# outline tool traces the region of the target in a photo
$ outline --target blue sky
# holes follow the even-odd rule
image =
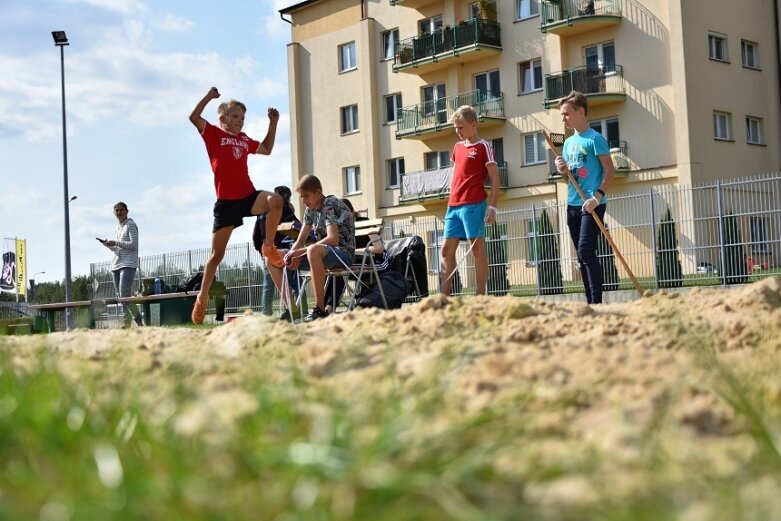
[[[140,229],[141,255],[209,246],[214,196],[212,174],[203,143],[187,116],[212,84],[218,87],[224,99],[235,98],[247,103],[248,111],[244,131],[262,141],[268,126],[266,107],[277,107],[281,114],[275,147],[271,156],[251,156],[249,167],[252,180],[258,189],[291,183],[291,171],[286,46],[290,39],[290,26],[279,18],[278,10],[295,2],[288,0],[235,0],[182,2],[177,0],[0,0],[0,158],[0,236],[27,239],[28,276],[44,270],[38,282],[64,279],[63,171],[60,54],[51,37],[52,30],[65,30],[70,43],[65,49],[65,75],[69,194],[78,196],[70,205],[72,275],[89,274],[89,262],[109,260],[111,255],[94,237],[112,237],[116,222],[111,210],[115,201],[125,200]],[[232,236],[232,242],[249,241],[253,222],[249,219]],[[204,110],[204,118],[216,123],[216,100]]]

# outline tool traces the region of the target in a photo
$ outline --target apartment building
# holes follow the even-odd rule
[[[443,215],[449,187],[449,155],[456,137],[448,121],[457,106],[471,103],[480,113],[480,136],[493,144],[502,176],[499,209],[566,198],[540,131],[545,129],[560,140],[565,134],[556,102],[575,88],[588,95],[590,124],[608,139],[618,175],[611,192],[684,184],[781,170],[781,103],[778,0],[755,0],[740,3],[713,0],[498,0],[494,3],[459,0],[308,0],[279,11],[291,25],[292,42],[288,45],[293,181],[310,172],[323,179],[327,192],[350,198],[355,207],[391,222]],[[689,230],[693,237],[704,230]]]

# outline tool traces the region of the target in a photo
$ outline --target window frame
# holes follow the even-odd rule
[[[341,107],[340,108],[340,135],[347,135],[356,133],[360,130],[359,121],[358,104],[353,104]],[[347,128],[347,120],[348,112],[350,117],[349,119],[351,124],[355,128]]]
[[[724,63],[729,63],[728,40],[725,34],[713,32],[708,32],[708,55],[710,60],[716,61]],[[719,50],[723,53],[723,57],[718,57],[717,55]],[[716,47],[717,42],[720,46]]]
[[[355,195],[361,193],[360,178],[360,167],[358,164],[342,168],[343,176],[343,183],[344,195]],[[350,190],[351,184],[354,184],[354,190]]]
[[[727,112],[713,110],[713,139],[719,141],[733,141],[732,134],[732,127],[731,114]],[[719,135],[720,127],[718,118],[722,118],[725,123],[726,136]]]
[[[546,164],[548,160],[546,144],[544,137],[541,132],[537,131],[537,132],[524,133],[522,146],[524,166],[536,166],[542,164]],[[534,154],[537,159],[530,161],[527,152],[527,138],[531,137],[535,141],[534,146]],[[540,157],[536,157],[538,153]]]
[[[386,180],[386,188],[391,189],[399,188],[401,184],[401,176],[405,173],[405,160],[403,156],[399,157],[393,158],[386,160],[387,168],[387,172],[388,176]],[[394,185],[393,181],[394,169],[395,171],[396,182]]]
[[[403,108],[402,101],[402,94],[399,92],[386,95],[383,99],[384,103],[385,117],[385,125],[392,125],[398,123],[398,113],[399,109]],[[392,116],[393,119],[390,119],[391,116],[388,112],[389,105],[388,104],[389,100],[393,100],[393,104],[394,108]]]
[[[761,69],[759,57],[758,44],[759,43],[747,40],[741,40],[741,57],[742,67],[757,70]],[[754,63],[747,63],[747,48],[751,47],[751,56]]]
[[[516,21],[521,21],[530,19],[536,17],[540,16],[541,13],[539,0],[515,0],[515,11]],[[526,17],[522,15],[522,7],[524,3],[529,4],[529,13]],[[532,6],[536,6],[537,13],[532,13]]]
[[[519,63],[519,95],[523,95],[541,91],[544,89],[544,83],[543,79],[544,77],[542,69],[542,62],[541,58],[536,58]],[[524,90],[525,78],[524,71],[524,65],[528,65],[528,69],[531,73],[532,87],[530,90]],[[536,75],[535,72],[537,68],[533,66],[535,62],[539,63],[540,78],[539,76],[540,83],[539,86],[535,88],[534,83],[536,79]]]
[[[419,20],[417,25],[418,27],[418,35],[429,35],[436,31],[440,29],[444,26],[441,14],[436,15],[425,18]],[[426,27],[423,27],[425,23]]]
[[[616,44],[614,40],[610,40],[608,41],[602,42],[586,46],[583,47],[583,63],[586,68],[588,68],[588,53],[590,49],[596,49],[597,65],[596,69],[600,70],[606,75],[616,72]],[[606,64],[605,53],[606,48],[612,48],[612,64],[608,64]],[[608,69],[608,65],[612,65],[612,67]]]
[[[399,35],[399,29],[395,28],[383,32],[381,36],[381,41],[383,56],[382,61],[394,60],[398,49],[398,44],[400,40]],[[392,38],[391,42],[386,39],[390,36]],[[391,48],[388,48],[388,43],[391,43]],[[390,57],[388,54],[390,50],[391,52]]]
[[[758,117],[746,115],[745,119],[746,127],[746,143],[752,145],[764,145],[763,138],[763,119]],[[751,140],[752,136],[756,133],[756,140]],[[755,127],[753,130],[750,124],[755,123]],[[757,132],[753,132],[754,129]]]
[[[478,77],[485,77],[485,83],[486,87],[485,92],[481,92],[481,100],[486,99],[497,99],[501,97],[501,74],[500,69],[497,68],[486,71],[475,73],[472,78],[472,82],[474,90],[481,90],[478,86]],[[492,85],[495,81],[497,85]]]
[[[451,167],[450,157],[451,152],[447,150],[443,150],[439,151],[432,151],[424,153],[424,171],[433,171],[440,170]],[[430,158],[436,158],[437,168],[429,168]]]
[[[338,46],[339,66],[339,74],[357,70],[357,51],[355,41],[351,41]],[[346,49],[351,50],[347,57],[353,62],[350,64],[345,64],[345,57],[344,50]]]

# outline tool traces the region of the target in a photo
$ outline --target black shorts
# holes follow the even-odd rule
[[[254,193],[242,199],[232,200],[219,199],[215,202],[213,210],[214,221],[213,222],[213,234],[222,228],[230,226],[235,228],[242,226],[244,217],[252,216],[252,208],[257,198],[260,191],[255,191]]]

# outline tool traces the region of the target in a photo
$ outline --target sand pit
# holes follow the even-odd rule
[[[695,289],[683,294],[659,293],[633,302],[598,306],[492,297],[448,298],[437,296],[397,311],[359,310],[296,326],[251,314],[214,329],[146,328],[123,331],[77,331],[44,336],[1,338],[0,345],[17,373],[24,374],[45,363],[74,384],[87,377],[99,380],[90,399],[97,403],[131,400],[145,425],[170,427],[177,435],[219,446],[241,435],[241,423],[267,410],[255,387],[279,390],[309,422],[312,437],[322,436],[336,413],[308,393],[325,393],[355,429],[353,444],[373,443],[383,425],[400,423],[392,437],[400,444],[401,458],[411,467],[419,466],[438,445],[460,436],[458,454],[479,449],[474,455],[502,483],[520,487],[495,505],[498,516],[516,500],[540,518],[565,519],[563,512],[597,512],[607,503],[633,504],[634,498],[665,502],[680,519],[712,519],[722,493],[710,489],[714,481],[735,493],[726,511],[750,519],[754,508],[776,519],[781,518],[781,494],[777,496],[781,407],[781,278],[771,278],[733,290]],[[441,507],[449,519],[480,511],[482,504],[465,491],[467,509]],[[406,464],[394,460],[385,464],[398,469]]]

